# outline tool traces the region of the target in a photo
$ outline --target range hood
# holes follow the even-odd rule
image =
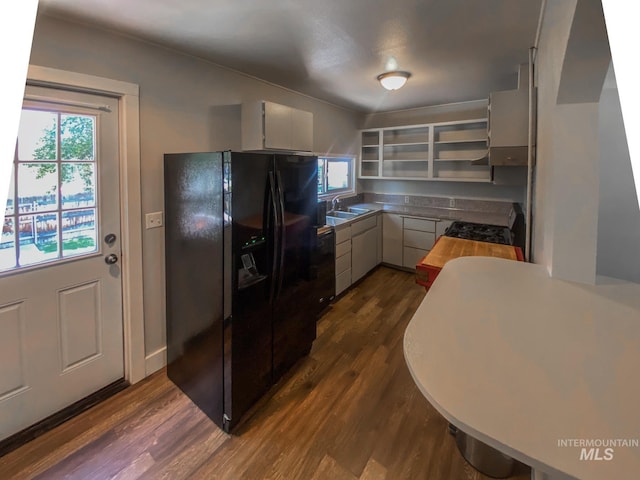
[[[528,144],[528,121],[529,107],[527,78],[528,65],[521,65],[519,72],[519,88],[515,90],[492,92],[489,97],[488,114],[488,150],[485,156],[472,162],[477,165],[504,166],[527,166]]]

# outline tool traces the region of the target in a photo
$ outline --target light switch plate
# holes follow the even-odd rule
[[[146,229],[161,227],[163,224],[163,212],[154,212],[152,213],[148,213],[145,215]]]

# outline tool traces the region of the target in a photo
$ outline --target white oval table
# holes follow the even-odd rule
[[[532,478],[539,479],[623,480],[640,478],[640,284],[607,279],[597,285],[587,285],[550,278],[545,268],[539,265],[487,257],[462,257],[447,263],[408,325],[403,339],[406,362],[416,384],[432,405],[451,423],[471,436],[532,467]]]

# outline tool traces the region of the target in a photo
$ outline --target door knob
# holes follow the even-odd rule
[[[113,265],[113,264],[117,263],[118,259],[117,255],[113,254],[109,254],[109,255],[105,257],[105,263],[109,265]]]

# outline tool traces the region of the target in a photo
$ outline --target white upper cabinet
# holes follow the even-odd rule
[[[492,169],[487,165],[478,164],[478,159],[487,158],[487,118],[477,119],[364,130],[360,132],[361,145],[359,178],[373,178],[403,180],[426,180],[488,182],[492,181]]]
[[[505,147],[526,146],[528,142],[528,92],[524,90],[510,90],[494,92],[490,94],[489,108],[490,128],[490,146],[495,147]]]
[[[255,101],[242,103],[242,150],[275,150],[298,151],[313,151],[313,113],[296,109],[288,106],[266,101]]]
[[[518,90],[502,91],[491,93],[488,110],[489,116],[489,144],[490,148],[489,159],[489,164],[495,166],[518,166],[527,164],[529,104],[528,91],[520,89]]]

